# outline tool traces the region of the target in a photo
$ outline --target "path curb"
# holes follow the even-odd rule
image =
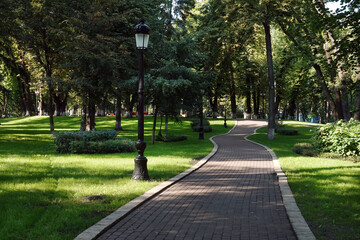
[[[299,240],[317,240],[305,220],[296,202],[292,192],[288,184],[287,178],[285,174],[281,168],[278,158],[275,153],[275,152],[266,146],[248,139],[246,136],[245,139],[246,140],[253,143],[263,147],[269,152],[273,160],[274,168],[278,178],[281,193],[286,211],[294,231],[296,235]],[[256,128],[254,132],[255,133],[260,128]]]
[[[214,145],[213,149],[207,156],[202,159],[195,165],[176,176],[160,184],[149,190],[142,195],[136,198],[119,208],[109,215],[104,218],[81,233],[73,240],[92,240],[98,237],[107,230],[113,226],[133,211],[152,198],[158,194],[162,192],[174,184],[195,171],[204,165],[218,150],[218,146],[213,140],[214,137],[229,134],[237,125],[237,121],[235,121],[234,127],[227,132],[227,133],[214,136],[209,139]]]

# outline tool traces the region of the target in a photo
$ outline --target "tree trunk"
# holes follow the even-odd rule
[[[1,112],[1,117],[3,118],[7,118],[7,109],[9,97],[9,91],[5,88],[3,86],[2,90],[3,94],[3,102]],[[1,89],[1,85],[0,87]]]
[[[31,82],[30,73],[28,72],[23,53],[21,53],[19,57],[20,61],[19,72],[19,76],[21,80],[22,84],[22,87],[24,91],[24,96],[23,94],[24,100],[25,112],[25,116],[32,116],[34,112],[33,105],[32,97],[30,87]]]
[[[230,99],[231,103],[231,114],[232,112],[231,117],[232,119],[236,119],[237,117],[237,113],[236,98],[235,87],[235,83],[233,69],[231,69],[231,76],[232,78],[231,89]]]
[[[160,120],[161,120],[160,124],[159,131],[158,135],[161,136],[162,136],[162,126],[163,120],[163,116],[161,113]]]
[[[251,119],[252,110],[251,101],[251,80],[249,75],[247,75],[246,78],[246,107],[245,112],[244,119]]]
[[[81,117],[81,122],[80,129],[81,131],[85,131],[87,126],[87,110],[86,97],[84,96],[82,100]]]
[[[322,91],[326,98],[328,103],[331,108],[334,115],[334,120],[338,120],[338,116],[335,102],[330,92],[326,83],[325,83],[323,74],[321,68],[318,64],[314,64],[313,66],[317,74],[317,79],[322,89]]]
[[[38,98],[38,114],[39,116],[43,116],[44,114],[44,97],[41,91],[40,92]]]
[[[164,129],[166,133],[168,130],[168,116],[166,113],[165,118],[165,129]]]
[[[54,132],[54,121],[53,116],[54,112],[53,103],[53,87],[51,81],[53,80],[49,79],[48,80],[49,96],[48,110],[49,118],[50,128],[50,132]]]
[[[215,119],[217,118],[218,110],[218,98],[215,94],[214,99],[213,101],[210,101],[211,109],[212,107],[213,118]]]
[[[268,129],[267,140],[272,140],[274,139],[275,129],[275,117],[274,100],[275,96],[274,83],[274,75],[273,64],[272,51],[271,38],[270,27],[269,23],[265,21],[263,24],[265,32],[266,47],[267,59],[268,70],[269,90],[269,110]]]
[[[254,113],[254,118],[257,119],[259,118],[259,101],[260,101],[259,97],[259,93],[255,90],[254,90],[252,94],[253,96]],[[253,87],[255,88],[255,86]]]
[[[313,67],[317,74],[317,78],[318,82],[321,87],[323,94],[326,98],[328,103],[331,108],[333,113],[334,113],[334,118],[336,121],[337,117],[337,113],[334,99],[333,99],[326,83],[324,80],[324,78],[320,65],[314,62]],[[285,26],[279,21],[277,21],[282,30],[294,44],[296,46],[301,48],[301,47],[296,40],[290,33],[290,32],[286,30]],[[309,31],[305,28],[303,28],[304,31],[306,35],[308,43],[312,46],[314,46],[312,39],[309,35]],[[318,53],[318,51],[316,47],[314,47],[312,55],[315,57]],[[295,16],[299,23],[303,23],[300,19]]]
[[[117,91],[116,99],[117,97],[116,108],[116,117],[115,130],[118,131],[122,130],[121,123],[121,93],[119,89]]]
[[[136,101],[136,97],[133,95],[134,96],[129,95],[128,98],[125,98],[126,113],[125,116],[127,118],[132,118],[132,114],[134,106]]]
[[[156,126],[158,111],[158,107],[156,106],[155,105],[155,110],[153,122],[152,137],[152,144],[156,143],[155,142],[155,138]]]
[[[66,114],[66,108],[67,104],[68,94],[64,94],[60,93],[58,95],[54,94],[55,110],[55,116],[65,116]]]
[[[323,46],[325,51],[329,66],[330,70],[330,76],[335,86],[337,85],[335,81],[336,77],[336,71],[339,78],[341,84],[341,88],[334,87],[335,95],[335,101],[337,114],[339,119],[345,119],[350,120],[350,112],[348,104],[348,98],[347,85],[345,75],[342,67],[342,63],[336,59],[336,54],[338,50],[336,46],[336,41],[333,32],[329,28],[324,31],[323,37],[325,42]],[[328,18],[325,5],[323,0],[313,0],[315,8],[319,15],[326,19]]]
[[[89,96],[89,120],[88,129],[91,131],[96,130],[95,127],[95,119],[96,111],[95,102],[92,100],[96,98],[91,97],[91,96],[89,93],[90,98]]]
[[[356,69],[356,84],[355,97],[354,114],[353,118],[356,120],[360,120],[360,65],[359,63]]]

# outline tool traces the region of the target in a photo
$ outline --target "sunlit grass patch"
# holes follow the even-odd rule
[[[169,132],[174,135],[185,135],[189,138],[185,141],[166,143],[157,141],[155,145],[151,145],[152,117],[145,117],[145,139],[148,144],[144,154],[148,159],[148,166],[151,182],[135,182],[130,180],[133,170],[136,153],[92,154],[59,154],[55,152],[54,138],[49,131],[49,117],[29,117],[24,118],[0,119],[0,239],[72,239],[82,231],[113,211],[151,188],[185,170],[190,167],[193,159],[205,156],[212,150],[213,146],[209,140],[199,141],[198,134],[192,131],[189,120],[184,119],[181,124],[169,122]],[[73,131],[80,129],[80,117],[55,117],[55,131]],[[133,140],[137,140],[137,118],[123,119],[122,126],[124,130],[119,132],[119,137],[126,137]],[[113,129],[115,125],[115,117],[102,117],[96,119],[96,129],[101,130]],[[234,121],[229,121],[229,129],[224,129],[222,120],[212,120],[213,132],[205,135],[206,139],[213,135],[225,133],[233,126]],[[92,196],[100,196],[98,200]]]
[[[333,159],[317,157],[305,157],[292,152],[292,148],[295,143],[304,142],[311,142],[311,138],[312,134],[311,129],[315,126],[309,126],[297,124],[291,124],[286,127],[299,129],[299,135],[293,136],[288,136],[276,135],[275,140],[271,141],[266,139],[267,128],[259,129],[257,134],[249,137],[249,139],[263,144],[273,149],[279,158],[282,169],[286,172],[290,186],[303,215],[314,233],[318,239],[359,239],[360,233],[360,163],[355,163],[341,159]]]

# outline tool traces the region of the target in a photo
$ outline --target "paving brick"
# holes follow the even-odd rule
[[[266,124],[265,122],[257,121],[238,121],[238,126],[228,134],[215,137],[214,140],[219,146],[217,153],[203,166],[142,205],[135,210],[99,237],[99,239],[297,239],[288,219],[282,200],[281,193],[270,153],[262,147],[245,140],[244,137],[252,133],[257,128]]]

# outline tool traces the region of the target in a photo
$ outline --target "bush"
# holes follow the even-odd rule
[[[341,120],[335,123],[329,123],[324,126],[319,127],[315,132],[313,138],[315,147],[324,152],[331,152],[339,154],[344,157],[355,156],[360,156],[360,122],[352,119],[348,122]]]
[[[193,131],[198,132],[200,131],[200,120],[198,119],[196,120],[192,120],[191,125],[191,126],[193,130]],[[212,132],[212,127],[211,129],[210,122],[207,120],[203,119],[203,128],[204,132]]]
[[[70,143],[74,141],[87,142],[91,141],[93,142],[100,141],[104,141],[108,140],[113,139],[117,136],[117,132],[114,130],[105,130],[101,131],[70,131],[56,132],[54,133],[55,139],[54,141],[56,145],[56,151],[60,153],[70,153]]]
[[[187,140],[187,137],[185,136],[176,136],[168,134],[166,136],[158,135],[156,137],[156,141],[170,142],[174,142]]]
[[[306,156],[315,156],[319,153],[318,152],[312,145],[313,144],[307,143],[296,143],[293,148],[292,151],[298,154]]]
[[[73,153],[91,153],[89,154],[98,153],[113,153],[130,152],[134,152],[136,151],[135,144],[134,142],[128,139],[124,138],[123,139],[119,139],[102,141],[72,141],[70,144],[70,152]]]
[[[299,132],[295,129],[291,129],[279,128],[275,130],[275,132],[281,135],[297,135],[298,133]]]

